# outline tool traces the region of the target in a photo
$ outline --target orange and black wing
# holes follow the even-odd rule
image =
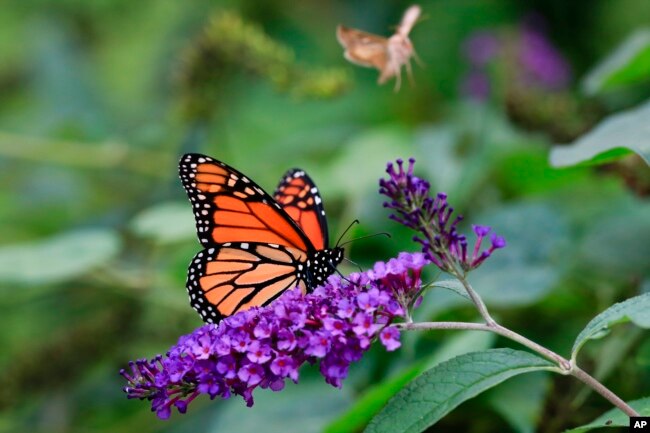
[[[295,221],[317,250],[327,249],[329,244],[327,223],[323,204],[318,190],[311,178],[302,170],[298,169],[292,169],[287,172],[278,186],[274,194],[274,198],[291,217]]]
[[[260,243],[228,243],[205,249],[195,256],[188,270],[187,286],[191,305],[207,323],[217,323],[223,318],[252,307],[267,305],[287,290],[299,286],[304,294],[306,290],[305,273],[305,263],[308,257],[305,252],[294,248]]]
[[[282,246],[312,254],[315,250],[311,242],[294,221],[277,202],[253,181],[238,171],[224,163],[204,155],[196,154],[186,154],[181,159],[179,165],[180,178],[192,204],[197,227],[197,234],[202,245],[206,247],[214,247],[229,243],[259,243]]]

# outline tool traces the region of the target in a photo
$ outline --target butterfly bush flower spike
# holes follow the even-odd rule
[[[390,200],[383,204],[394,212],[389,217],[419,233],[413,239],[422,245],[422,250],[426,259],[434,263],[442,270],[458,276],[462,275],[478,267],[497,249],[505,247],[506,243],[504,238],[494,234],[490,236],[491,244],[487,249],[482,249],[483,240],[492,230],[485,226],[474,226],[474,231],[477,237],[471,255],[468,250],[468,240],[466,235],[459,233],[457,227],[462,220],[462,216],[452,217],[454,211],[447,201],[447,195],[439,192],[434,198],[430,194],[430,183],[413,175],[415,160],[411,157],[406,168],[402,159],[387,165],[388,178],[380,180],[380,192]]]
[[[283,389],[286,379],[298,382],[300,365],[319,363],[320,371],[327,383],[340,388],[347,375],[350,364],[360,359],[373,341],[378,340],[387,350],[392,351],[400,347],[399,330],[391,324],[398,320],[403,320],[421,292],[420,272],[428,262],[422,253],[401,253],[398,257],[385,262],[380,262],[367,272],[351,274],[347,280],[331,275],[326,283],[305,296],[298,290],[289,290],[268,306],[242,311],[221,321],[218,325],[207,324],[180,339],[165,356],[131,362],[128,369],[120,372],[128,383],[124,390],[130,398],[146,399],[151,401],[153,411],[162,419],[169,417],[173,407],[184,414],[189,403],[200,394],[206,394],[212,399],[217,397],[228,398],[232,395],[241,395],[250,407],[253,403],[253,391],[257,388],[269,388],[275,392]]]

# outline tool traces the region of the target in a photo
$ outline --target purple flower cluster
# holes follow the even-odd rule
[[[546,90],[559,90],[564,88],[568,85],[570,78],[570,69],[565,60],[548,39],[545,34],[539,27],[532,25],[523,25],[520,34],[519,62],[525,73],[521,80],[536,85]]]
[[[494,234],[490,236],[491,244],[487,249],[482,249],[483,240],[490,232],[490,227],[474,225],[473,228],[477,238],[471,253],[469,252],[467,237],[457,231],[457,227],[463,217],[459,215],[452,219],[453,208],[448,205],[446,193],[438,193],[435,198],[430,196],[430,186],[428,182],[417,177],[413,173],[415,160],[411,158],[406,170],[402,160],[397,160],[397,164],[389,163],[387,167],[388,179],[380,179],[380,193],[391,199],[383,205],[395,211],[390,218],[418,232],[414,239],[421,244],[426,259],[432,262],[444,271],[458,276],[479,266],[497,249],[505,247],[506,243],[504,238]]]
[[[562,90],[568,85],[571,77],[570,69],[566,61],[550,41],[538,20],[526,19],[515,33],[500,33],[496,31],[480,30],[473,33],[465,41],[462,48],[463,56],[471,68],[461,83],[461,90],[464,95],[480,100],[487,99],[490,93],[490,75],[495,72],[504,76],[497,75],[507,86],[514,85],[529,86],[543,90]]]
[[[352,274],[344,280],[333,274],[326,284],[303,296],[298,290],[288,291],[267,307],[249,309],[225,319],[217,325],[204,325],[188,335],[181,337],[165,356],[131,362],[129,370],[120,371],[129,384],[124,389],[129,398],[149,399],[153,409],[161,419],[169,418],[173,406],[184,414],[189,403],[201,394],[207,394],[212,399],[216,397],[229,398],[232,394],[241,395],[250,407],[253,403],[253,390],[258,387],[278,391],[283,389],[287,377],[297,383],[301,364],[320,362],[320,371],[327,383],[340,388],[351,363],[358,360],[376,338],[390,351],[400,348],[399,330],[391,324],[395,319],[406,317],[418,298],[422,289],[420,275],[422,269],[428,262],[422,253],[401,253],[398,257],[385,262],[378,262],[370,271]]]

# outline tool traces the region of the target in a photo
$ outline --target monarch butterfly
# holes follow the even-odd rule
[[[207,323],[217,323],[225,317],[255,306],[266,306],[287,290],[297,286],[305,293],[322,283],[333,273],[343,258],[343,247],[328,248],[328,232],[322,200],[314,183],[304,171],[297,169],[290,170],[285,174],[272,197],[248,177],[224,163],[202,154],[185,154],[179,162],[179,174],[194,211],[198,238],[204,249],[195,255],[189,266],[186,285],[191,305]]]

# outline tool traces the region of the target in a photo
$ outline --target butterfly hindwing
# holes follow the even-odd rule
[[[197,234],[202,245],[206,247],[232,242],[256,242],[281,245],[287,247],[312,252],[315,248],[296,224],[277,203],[273,198],[254,182],[235,169],[210,157],[198,154],[185,154],[179,163],[179,170],[182,182],[192,204],[197,226]]]
[[[272,246],[256,243],[228,243],[205,249],[195,256],[190,265],[188,272],[187,287],[192,307],[200,314],[204,321],[215,324],[223,318],[254,306],[267,305],[287,290],[299,286],[304,293],[307,289],[305,262],[308,256],[303,251],[278,245]]]
[[[309,239],[313,245],[318,250],[326,249],[329,244],[328,235],[328,230],[325,213],[322,200],[319,192],[316,186],[312,180],[303,170],[297,169],[291,169],[283,177],[274,194],[274,198],[291,217]]]

